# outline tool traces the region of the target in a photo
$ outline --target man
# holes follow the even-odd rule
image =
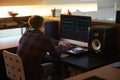
[[[37,16],[33,16],[29,18],[28,23],[30,25],[30,29],[24,33],[19,42],[19,47],[18,45],[17,51],[16,53],[22,58],[24,67],[26,80],[47,80],[47,79],[50,75],[52,78],[52,80],[62,80],[61,75],[59,71],[60,71],[60,54],[66,50],[70,47],[70,44],[68,42],[58,41],[54,40],[49,37],[48,37],[45,35],[44,34],[45,27],[44,24],[44,20],[41,16],[35,15]],[[43,63],[42,61],[44,61],[46,54],[51,56],[50,57],[50,58],[48,57],[51,61],[47,63]],[[50,54],[47,54],[48,53]]]

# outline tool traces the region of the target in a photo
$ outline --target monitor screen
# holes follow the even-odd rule
[[[62,40],[66,40],[74,44],[80,44],[80,46],[82,41],[84,47],[85,45],[87,47],[88,46],[89,36],[89,29],[91,26],[91,17],[89,16],[84,16],[70,15],[63,15],[63,13],[60,17],[60,37]]]
[[[116,23],[120,23],[120,11],[118,11],[120,10],[116,11]]]

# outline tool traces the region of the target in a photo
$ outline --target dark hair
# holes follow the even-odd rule
[[[28,19],[28,23],[30,27],[30,28],[39,29],[37,28],[41,27],[42,23],[44,22],[44,18],[40,16],[36,15],[33,16],[32,16]]]

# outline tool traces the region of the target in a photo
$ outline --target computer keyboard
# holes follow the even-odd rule
[[[71,54],[75,55],[78,54],[76,55],[81,54],[79,55],[83,54],[88,51],[88,48],[87,48],[73,44],[71,44],[71,48],[65,52],[69,53],[67,54]]]

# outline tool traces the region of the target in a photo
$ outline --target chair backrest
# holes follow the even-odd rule
[[[25,80],[25,77],[23,64],[21,58],[16,54],[9,52],[5,50],[4,49],[3,53],[5,64],[7,77],[12,80]]]

